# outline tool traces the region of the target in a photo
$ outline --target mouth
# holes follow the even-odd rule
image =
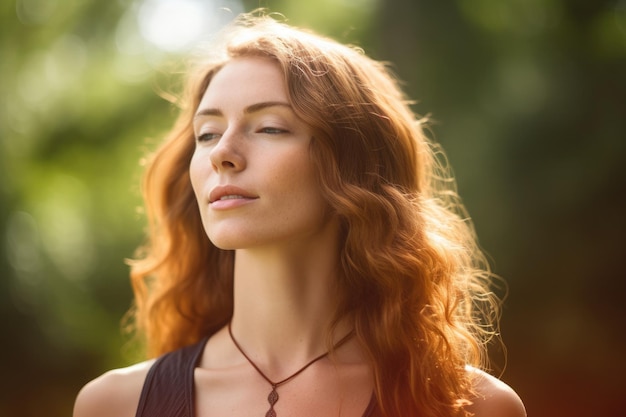
[[[218,186],[213,189],[210,193],[209,198],[209,203],[212,204],[219,201],[234,200],[250,200],[258,198],[258,197],[249,192],[238,187],[228,185],[226,186]]]
[[[249,199],[251,198],[240,195],[226,195],[221,197],[217,200],[215,201],[220,201],[234,199]]]

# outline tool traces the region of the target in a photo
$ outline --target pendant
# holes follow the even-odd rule
[[[272,385],[272,390],[268,396],[268,401],[270,405],[270,409],[266,413],[265,417],[276,417],[276,413],[274,409],[274,405],[275,405],[279,398],[279,396],[276,390],[276,385]]]

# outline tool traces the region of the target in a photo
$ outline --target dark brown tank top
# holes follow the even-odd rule
[[[136,417],[195,417],[194,402],[194,369],[197,367],[208,338],[205,338],[196,344],[165,354],[155,361],[148,373],[145,380],[136,413]],[[362,417],[374,417],[378,414],[375,397],[373,395]]]

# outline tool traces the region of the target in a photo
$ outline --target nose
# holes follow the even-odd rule
[[[223,133],[210,153],[210,158],[213,169],[215,172],[219,172],[228,170],[239,171],[245,169],[246,161],[243,152],[242,136],[236,132],[231,132],[228,130]]]

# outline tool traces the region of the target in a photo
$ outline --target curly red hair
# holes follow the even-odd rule
[[[296,114],[312,127],[311,155],[316,165],[321,189],[341,224],[341,273],[336,287],[341,297],[334,323],[347,316],[353,321],[357,338],[371,359],[378,402],[385,416],[421,415],[425,417],[466,415],[463,407],[471,397],[472,380],[465,365],[482,366],[486,357],[486,342],[496,332],[499,302],[490,289],[491,275],[469,220],[459,200],[441,152],[423,133],[423,124],[411,110],[393,75],[384,64],[370,59],[358,49],[278,22],[267,16],[244,15],[237,20],[214,47],[212,56],[195,67],[188,79],[178,122],[150,161],[145,174],[144,196],[149,223],[149,240],[138,259],[132,262],[131,274],[136,304],[133,313],[138,330],[145,335],[150,356],[156,356],[195,342],[221,328],[231,319],[233,308],[233,252],[214,247],[205,234],[189,178],[189,162],[195,146],[192,118],[213,75],[231,58],[259,55],[271,58],[282,68],[291,104]]]

